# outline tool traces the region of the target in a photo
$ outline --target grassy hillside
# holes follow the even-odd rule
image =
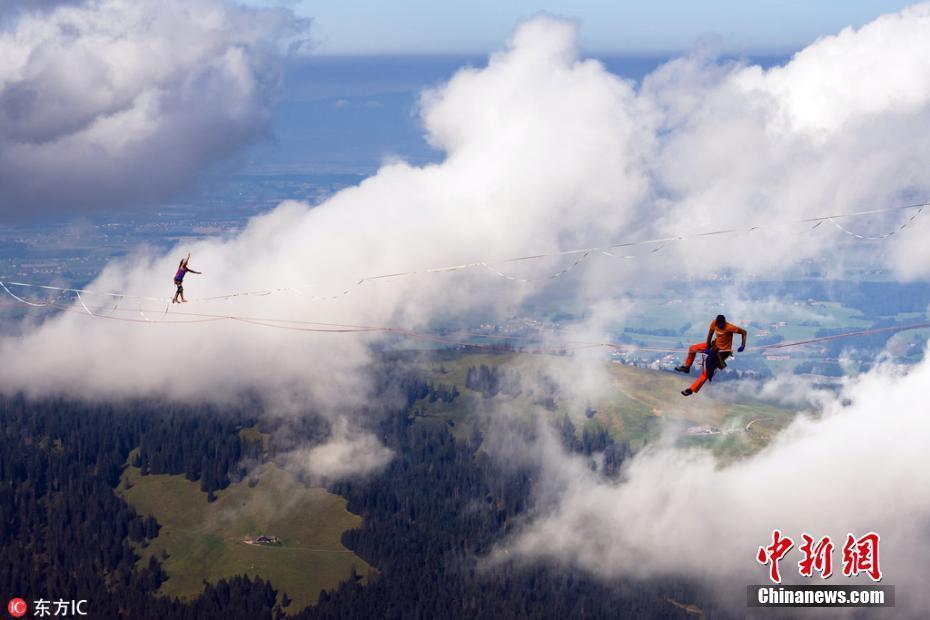
[[[688,445],[704,445],[723,455],[738,456],[749,453],[766,444],[772,435],[792,421],[795,412],[753,400],[733,398],[734,384],[720,381],[706,385],[700,394],[686,398],[679,393],[697,377],[696,367],[689,378],[675,373],[644,369],[613,363],[585,362],[569,357],[509,354],[475,354],[459,355],[444,361],[421,364],[427,380],[436,384],[455,385],[462,394],[451,403],[420,401],[417,406],[425,417],[437,417],[453,422],[457,436],[466,437],[474,430],[476,411],[493,410],[499,414],[521,416],[541,415],[561,417],[568,416],[580,430],[585,425],[605,427],[615,438],[630,442],[635,448],[656,440],[666,431],[681,435],[681,443]],[[516,397],[500,394],[489,398],[465,386],[468,369],[482,365],[507,369],[519,373],[528,389]],[[541,405],[537,384],[555,376],[561,377],[561,390],[548,409]],[[707,430],[710,434],[690,435],[687,431],[699,428]]]
[[[347,511],[345,499],[318,488],[307,488],[287,472],[268,463],[257,474],[258,484],[251,488],[246,480],[218,492],[216,502],[208,503],[197,482],[190,482],[182,475],[140,475],[139,468],[127,467],[118,491],[141,515],[154,515],[162,527],[154,542],[140,551],[144,563],[152,553],[162,561],[169,578],[159,591],[166,596],[193,597],[201,591],[203,580],[214,582],[220,578],[243,574],[263,577],[294,600],[286,610],[292,613],[316,602],[320,590],[334,587],[350,575],[353,567],[359,575],[366,576],[371,567],[340,544],[341,535],[345,530],[359,526],[361,519]],[[262,534],[273,535],[281,539],[281,545],[249,545],[242,541]]]
[[[448,423],[460,438],[469,438],[473,430],[487,422],[482,414],[560,419],[568,415],[580,433],[584,427],[599,427],[636,448],[671,436],[679,445],[705,447],[728,459],[749,454],[768,443],[772,435],[791,421],[795,413],[759,402],[727,399],[733,392],[733,383],[719,382],[708,385],[700,395],[684,399],[679,392],[692,380],[677,374],[577,358],[537,355],[461,353],[417,364],[430,384],[456,387],[461,395],[449,402],[424,398],[414,405],[423,423]],[[201,591],[203,582],[244,573],[266,579],[293,600],[287,611],[294,612],[316,602],[321,589],[333,588],[353,571],[364,577],[372,568],[340,544],[342,532],[358,526],[361,518],[346,511],[346,500],[318,488],[307,488],[287,472],[269,463],[256,472],[257,485],[244,480],[216,493],[218,500],[208,503],[199,483],[187,481],[183,475],[141,475],[138,468],[126,467],[118,491],[141,515],[154,515],[163,528],[152,543],[139,550],[144,563],[153,554],[162,561],[169,578],[160,589],[163,595],[193,597]],[[483,365],[519,378],[520,394],[487,397],[465,385],[469,369]],[[264,534],[280,537],[281,545],[249,545],[242,541]],[[267,439],[253,428],[241,430],[243,437]]]

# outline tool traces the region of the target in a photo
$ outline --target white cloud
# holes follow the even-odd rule
[[[299,469],[317,483],[325,483],[353,476],[365,475],[377,472],[384,468],[393,457],[393,452],[382,445],[373,434],[350,430],[345,417],[338,421],[331,437],[323,444],[307,448],[299,449],[287,453],[285,460],[289,467]]]
[[[528,295],[545,289],[543,285],[509,286],[484,272],[465,272],[371,284],[340,300],[323,304],[310,296],[337,293],[372,271],[398,271],[468,261],[477,255],[494,258],[577,242],[592,234],[614,234],[631,214],[630,205],[644,198],[646,179],[636,166],[639,141],[650,141],[633,120],[633,88],[592,61],[576,62],[571,42],[574,27],[548,18],[528,24],[518,37],[522,46],[496,56],[486,70],[460,72],[443,88],[425,96],[424,121],[431,136],[449,151],[444,163],[417,169],[401,162],[384,166],[376,175],[313,208],[291,201],[251,221],[243,232],[230,239],[208,239],[161,256],[141,255],[112,263],[89,288],[144,296],[172,294],[171,280],[180,255],[193,252],[192,266],[205,274],[188,276],[187,294],[191,299],[244,289],[294,287],[305,293],[192,304],[179,310],[349,323],[421,326],[440,316],[470,316],[477,311],[509,311]],[[294,384],[309,392],[332,389],[367,360],[367,339],[350,336],[299,334],[232,323],[203,324],[195,328],[163,325],[124,325],[67,313],[48,322],[43,328],[4,349],[18,364],[1,379],[9,387],[25,384],[34,389],[116,394],[169,391],[180,399],[230,393],[231,388],[277,390]],[[139,363],[113,364],[124,355],[135,355]],[[154,319],[164,310],[149,308]],[[565,115],[580,104],[580,114]]]
[[[277,80],[277,63],[287,46],[303,37],[308,23],[285,10],[248,8],[217,0],[104,0],[84,3],[54,3],[43,13],[23,13],[10,29],[0,31],[0,216],[54,210],[98,208],[108,205],[136,204],[164,197],[193,180],[200,171],[262,135],[268,119],[268,104]]]
[[[828,401],[821,420],[801,417],[768,447],[751,458],[721,467],[706,451],[659,448],[639,453],[626,467],[622,483],[603,480],[580,458],[567,456],[550,436],[542,446],[531,446],[543,469],[541,496],[555,499],[505,547],[516,556],[570,562],[608,579],[624,576],[686,575],[722,587],[733,604],[744,605],[745,583],[764,583],[767,570],[754,562],[755,549],[769,542],[774,527],[798,541],[802,533],[832,536],[840,551],[848,531],[860,535],[876,530],[882,537],[880,557],[885,580],[908,594],[898,602],[909,614],[930,612],[930,598],[920,585],[930,562],[921,552],[930,522],[930,498],[921,491],[930,485],[930,472],[920,466],[930,434],[930,420],[923,405],[930,376],[930,362],[924,362],[907,373],[886,366],[850,383],[839,397]],[[782,562],[782,574],[797,580],[796,557]],[[839,570],[832,582],[846,582]],[[842,567],[841,556],[834,556],[835,566]]]
[[[803,130],[827,134],[839,132],[861,119],[876,118],[892,109],[905,114],[922,111],[926,106],[927,93],[930,88],[930,58],[914,51],[926,45],[926,32],[930,25],[930,13],[925,5],[918,5],[892,14],[881,16],[858,30],[847,28],[836,35],[824,37],[796,55],[788,65],[764,72],[757,68],[743,72],[736,78],[743,89],[772,97],[778,104],[778,114],[773,117],[773,130],[794,131]]]
[[[682,263],[692,273],[727,267],[776,275],[801,258],[829,256],[837,267],[855,257],[854,251],[834,252],[838,231],[788,224],[792,221],[817,215],[904,204],[926,196],[928,184],[924,170],[930,151],[918,137],[929,124],[930,78],[924,54],[914,53],[918,46],[926,46],[930,27],[930,5],[921,4],[894,15],[882,17],[856,31],[849,29],[834,37],[825,37],[797,54],[786,66],[765,70],[755,66],[721,65],[701,55],[675,60],[646,78],[641,96],[652,99],[662,112],[663,139],[653,164],[658,194],[668,200],[658,211],[663,232],[707,230],[749,225],[784,226],[777,234],[758,233],[675,247],[685,260],[698,244],[701,260]],[[927,274],[927,250],[920,233],[910,229],[890,245],[892,267],[907,278]],[[859,220],[846,223],[858,230],[885,232],[907,217],[901,213],[894,217]],[[705,250],[716,245],[716,255]]]

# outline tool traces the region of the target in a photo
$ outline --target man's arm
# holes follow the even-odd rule
[[[709,351],[711,347],[712,342],[715,332],[713,324],[709,329],[706,340],[706,348],[705,350]]]
[[[742,328],[737,328],[737,332],[741,337],[741,344],[739,348],[738,347],[738,352],[743,352],[745,348],[748,334],[746,330]]]

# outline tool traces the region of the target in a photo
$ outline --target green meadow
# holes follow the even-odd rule
[[[216,493],[217,500],[209,504],[198,483],[189,481],[182,475],[141,475],[139,468],[127,467],[117,492],[142,515],[153,515],[161,525],[159,535],[145,547],[138,549],[144,563],[153,554],[162,561],[169,578],[161,587],[160,594],[191,599],[201,592],[204,580],[212,582],[241,573],[269,580],[279,592],[279,602],[284,592],[292,601],[285,610],[292,613],[316,602],[321,589],[333,588],[350,576],[353,569],[363,578],[373,569],[340,543],[342,532],[360,526],[361,518],[347,511],[345,499],[319,488],[306,487],[287,472],[272,464],[266,464],[253,476],[258,482],[252,487],[246,479]],[[275,545],[250,545],[243,541],[263,534],[277,536],[281,542]]]

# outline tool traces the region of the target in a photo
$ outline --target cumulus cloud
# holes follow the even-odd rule
[[[884,204],[905,190],[914,191],[926,180],[881,174],[870,167],[875,140],[901,121],[927,122],[927,109],[910,96],[906,106],[877,111],[874,105],[845,113],[844,129],[810,128],[810,122],[785,125],[783,109],[811,84],[801,79],[784,95],[786,78],[818,60],[817,46],[842,44],[850,54],[879,45],[873,29],[913,28],[927,22],[928,6],[924,5],[841,36],[820,41],[780,69],[719,65],[699,57],[675,60],[648,77],[640,90],[606,71],[597,61],[580,59],[574,44],[575,25],[542,16],[519,27],[508,48],[492,56],[485,68],[460,70],[448,83],[423,94],[421,112],[428,139],[447,154],[443,163],[417,168],[398,161],[384,166],[376,175],[313,208],[292,202],[256,219],[237,237],[206,240],[188,248],[207,275],[191,282],[192,296],[209,296],[242,289],[289,287],[324,295],[337,292],[366,275],[555,250],[618,240],[752,223],[775,224],[823,209],[857,208],[880,196]],[[77,328],[82,318],[63,315],[22,343],[22,378],[42,374],[29,363],[45,364],[50,357],[74,370],[54,374],[54,386],[111,390],[158,389],[169,381],[180,393],[199,393],[213,385],[265,383],[267,377],[297,379],[319,359],[319,351],[288,334],[256,334],[240,325],[209,325],[194,332],[203,345],[187,353],[189,370],[177,378],[174,343],[150,329],[117,329],[105,321]],[[332,304],[319,303],[304,295],[236,299],[235,313],[348,322],[391,322],[410,327],[486,309],[508,311],[530,296],[549,292],[549,280],[513,285],[484,272],[411,278],[369,286]],[[782,270],[807,256],[829,253],[839,263],[830,229],[804,234],[784,234],[679,244],[645,260],[592,259],[564,280],[561,301],[596,308],[616,292],[679,274],[725,268]],[[139,256],[108,268],[93,287],[151,296],[174,270],[177,256]],[[74,364],[58,344],[78,341],[64,350],[78,355],[106,347],[110,339],[151,359],[144,374],[127,367],[121,381],[110,380],[115,369],[95,370],[95,364]],[[915,150],[924,148],[918,131],[902,142],[884,145],[888,166],[906,170]],[[55,106],[44,106],[14,127],[26,133],[57,119]],[[523,275],[540,275],[565,263],[543,261],[513,267]],[[922,66],[907,53],[888,61]],[[230,361],[218,370],[210,362],[218,353]],[[830,106],[845,110],[848,102],[837,93]],[[909,251],[912,239],[904,234],[895,246]],[[343,337],[337,347],[354,347]]]
[[[802,533],[831,536],[841,549],[846,534],[876,531],[882,536],[880,556],[886,583],[897,584],[901,596],[897,602],[911,613],[930,612],[930,599],[920,586],[930,562],[920,550],[930,524],[930,500],[922,491],[930,482],[930,473],[919,466],[930,436],[930,426],[923,403],[930,374],[930,361],[907,372],[885,366],[849,384],[841,395],[827,403],[821,418],[801,417],[756,456],[722,467],[706,452],[659,448],[642,452],[627,465],[622,483],[603,480],[580,458],[566,455],[553,438],[533,448],[542,468],[545,493],[553,500],[530,525],[509,542],[507,549],[518,556],[570,562],[610,579],[622,576],[689,575],[729,589],[726,595],[736,604],[744,605],[744,584],[765,582],[767,572],[754,561],[755,550],[768,542],[775,527],[798,541]],[[783,574],[797,578],[797,571],[789,557],[783,564]]]
[[[286,458],[288,465],[301,471],[318,483],[330,482],[348,477],[368,474],[380,471],[393,457],[393,452],[382,445],[376,437],[370,433],[351,429],[346,418],[341,418],[327,441],[322,444],[289,452]]]
[[[263,135],[268,119],[270,98],[277,81],[279,61],[289,45],[299,43],[309,24],[285,10],[248,8],[217,0],[104,0],[84,3],[45,3],[22,12],[9,28],[0,31],[0,217],[143,203],[169,196],[210,166]]]
[[[857,31],[850,29],[822,39],[795,55],[787,65],[764,70],[757,66],[724,65],[700,54],[672,61],[645,79],[641,95],[652,100],[662,113],[660,128],[665,134],[653,164],[657,193],[667,201],[658,213],[663,231],[726,229],[728,223],[775,225],[815,215],[902,204],[916,197],[924,198],[928,189],[923,167],[930,153],[913,131],[928,124],[929,73],[924,59],[907,52],[927,43],[926,33],[930,27],[930,8],[924,4],[878,19]],[[821,256],[835,245],[831,232],[787,225],[776,238],[765,234],[709,241],[720,248],[716,255],[701,251],[702,261],[691,261],[692,271],[730,267],[739,261],[739,269],[778,272],[798,259]],[[926,275],[925,249],[918,234],[909,234],[894,247],[893,266],[906,276]],[[852,226],[885,232],[888,220],[856,221]],[[842,265],[853,253],[845,252],[831,258]],[[693,248],[676,247],[685,257]]]
[[[473,260],[477,254],[492,260],[535,249],[553,250],[596,234],[621,230],[633,213],[627,206],[644,199],[647,181],[637,164],[639,149],[629,145],[651,140],[634,121],[635,96],[632,85],[606,72],[598,62],[578,60],[572,41],[574,26],[546,18],[524,25],[510,49],[493,57],[486,69],[462,71],[445,86],[424,96],[423,115],[428,134],[449,153],[444,163],[417,168],[398,161],[384,166],[376,175],[313,208],[291,201],[253,220],[235,237],[207,239],[165,255],[139,254],[111,264],[89,288],[146,296],[170,296],[179,253],[193,252],[191,265],[205,274],[188,276],[188,298],[208,297],[236,290],[287,287],[293,292],[214,303],[200,302],[167,312],[192,311],[330,322],[419,326],[482,312],[509,312],[528,296],[544,290],[544,285],[500,286],[503,280],[476,270],[370,284],[334,302],[319,302],[313,296],[335,294],[374,270],[391,272]],[[186,329],[165,324],[123,325],[67,313],[47,322],[43,328],[5,348],[18,362],[2,379],[9,387],[24,384],[39,389],[114,394],[170,390],[182,398],[229,392],[232,387],[275,389],[296,383],[311,391],[332,388],[366,361],[368,340],[350,336],[306,335],[227,322]],[[142,364],[111,364],[127,350],[139,356]],[[165,307],[148,303],[151,318],[161,317]],[[104,313],[109,304],[94,306]]]

